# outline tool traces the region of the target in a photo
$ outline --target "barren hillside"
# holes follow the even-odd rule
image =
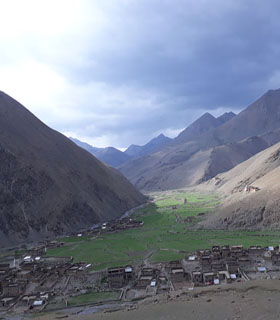
[[[232,228],[265,227],[275,227],[279,228],[280,224],[280,216],[279,212],[280,206],[280,142],[252,157],[248,160],[240,164],[228,172],[218,175],[204,184],[203,187],[221,193],[225,198],[223,204],[215,214],[210,216],[208,220],[204,225],[208,227],[228,227]]]
[[[66,232],[88,227],[97,222],[117,218],[127,210],[140,204],[145,198],[124,177],[115,170],[104,165],[86,151],[77,146],[63,135],[49,128],[15,100],[0,91],[0,163],[0,246],[3,246],[27,240],[37,239],[50,235],[57,235]]]

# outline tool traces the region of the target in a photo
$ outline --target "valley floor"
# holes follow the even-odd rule
[[[225,245],[242,245],[246,248],[257,245],[261,247],[279,246],[280,230],[208,230],[199,228],[198,223],[208,215],[212,215],[221,200],[216,194],[205,194],[180,190],[152,193],[153,200],[148,206],[133,213],[132,217],[143,222],[140,227],[121,231],[110,231],[108,225],[101,233],[93,234],[89,231],[60,239],[64,244],[56,248],[49,248],[44,258],[46,261],[55,257],[73,257],[73,263],[83,261],[85,265],[92,265],[91,271],[83,276],[84,283],[81,290],[76,290],[81,284],[78,276],[73,276],[65,282],[65,287],[71,287],[73,292],[67,296],[69,309],[65,309],[65,292],[52,299],[45,309],[46,314],[33,312],[33,316],[43,319],[107,319],[147,319],[158,319],[162,320],[185,319],[277,319],[280,309],[277,303],[280,297],[280,277],[273,275],[274,280],[255,280],[243,283],[234,283],[230,285],[221,285],[194,289],[187,286],[180,292],[176,287],[166,293],[154,295],[149,298],[143,296],[141,301],[137,302],[116,297],[117,291],[108,292],[108,284],[106,280],[108,268],[131,265],[136,268],[175,260],[186,261],[187,257],[198,250]],[[112,303],[116,304],[108,309],[101,307],[101,312],[95,313],[98,304]],[[90,285],[88,278],[100,275],[100,279],[94,279],[94,285]]]
[[[75,262],[83,261],[92,264],[94,270],[101,270],[116,266],[142,264],[146,262],[155,263],[183,259],[186,253],[195,252],[196,250],[208,248],[214,245],[241,245],[248,247],[255,245],[266,246],[279,244],[280,230],[217,230],[201,229],[197,227],[198,222],[202,221],[205,216],[213,214],[221,199],[213,193],[206,194],[181,190],[172,191],[160,192],[151,194],[153,200],[150,205],[137,211],[133,217],[144,222],[143,226],[139,228],[117,232],[108,232],[96,237],[85,235],[64,238],[60,240],[65,242],[65,246],[48,250],[47,255],[52,256],[72,256]]]

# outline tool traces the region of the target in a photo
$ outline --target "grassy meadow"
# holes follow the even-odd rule
[[[256,231],[236,230],[232,231],[224,230],[202,230],[196,228],[197,222],[203,219],[204,213],[213,211],[219,203],[219,198],[213,194],[186,193],[181,190],[156,193],[152,194],[154,201],[147,207],[143,209],[139,209],[133,216],[145,223],[142,228],[127,230],[116,233],[103,234],[97,238],[85,237],[71,237],[61,239],[67,243],[64,247],[51,249],[46,253],[50,256],[72,256],[75,261],[82,261],[93,264],[93,270],[101,270],[109,267],[130,264],[138,264],[144,261],[157,262],[168,261],[183,258],[185,253],[193,252],[198,249],[209,248],[213,245],[221,245],[225,244],[234,245],[241,244],[247,247],[251,245],[260,245],[264,246],[273,245],[279,245],[280,231],[274,231],[266,230]],[[184,203],[184,199],[187,199],[187,203]]]
[[[117,300],[119,297],[120,293],[118,292],[90,292],[88,293],[87,293],[72,297],[68,300],[68,306],[77,306],[89,303],[103,302],[111,300]]]

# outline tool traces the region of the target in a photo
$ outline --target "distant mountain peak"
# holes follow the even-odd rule
[[[125,151],[125,153],[135,158],[136,157],[142,156],[153,153],[158,151],[172,141],[172,139],[168,137],[161,133],[156,137],[143,146],[135,145],[133,144],[128,147]]]
[[[96,157],[101,161],[108,164],[109,165],[115,167],[117,167],[121,165],[127,161],[130,160],[130,156],[119,150],[115,148],[110,146],[105,148],[97,148],[90,145],[77,139],[73,138],[68,138],[73,141],[76,144],[86,150],[90,153]]]
[[[276,94],[274,93],[279,94],[280,94],[280,88],[276,89],[271,89],[266,92],[265,95],[270,94]]]
[[[207,112],[203,114],[199,119],[206,118],[215,118],[211,113]]]
[[[226,112],[217,118],[217,121],[218,119],[221,123],[221,124],[225,123],[230,120],[237,115],[231,111],[230,112]]]
[[[176,140],[181,141],[188,141],[192,139],[196,139],[197,137],[211,129],[218,127],[221,124],[219,120],[214,117],[213,115],[208,112],[206,112],[188,127],[180,133],[176,139]]]
[[[168,138],[162,133],[160,134],[155,138]]]

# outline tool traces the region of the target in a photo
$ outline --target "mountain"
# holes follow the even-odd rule
[[[144,196],[139,192],[116,170],[103,164],[86,151],[77,146],[67,138],[56,131],[49,128],[19,103],[4,93],[0,91],[0,228],[0,247],[50,236],[58,235],[71,231],[76,231],[82,228],[88,228],[94,223],[119,217],[127,210],[137,206],[144,201]]]
[[[111,147],[107,147],[97,153],[96,157],[100,160],[116,168],[118,168],[118,167],[126,162],[132,158],[123,152],[115,148]]]
[[[188,127],[179,134],[177,138],[174,139],[177,141],[189,141],[196,138],[197,137],[208,131],[221,125],[222,122],[215,118],[214,116],[207,112],[194,122]]]
[[[69,139],[75,143],[77,145],[86,150],[95,156],[96,156],[96,154],[100,151],[105,149],[103,148],[98,148],[94,147],[87,143],[81,141],[75,138],[69,137]]]
[[[90,145],[77,139],[69,137],[70,141],[71,140],[79,146],[91,153],[101,161],[107,163],[107,164],[116,168],[131,159],[131,157],[123,152],[117,149],[112,147],[102,148],[97,148]]]
[[[217,118],[217,119],[221,124],[225,123],[230,120],[234,117],[236,116],[236,114],[232,112],[227,112],[225,113]]]
[[[129,155],[129,156],[134,158],[142,156],[153,153],[158,151],[170,143],[172,140],[171,138],[167,137],[162,134],[160,134],[160,135],[153,139],[143,146],[136,145],[132,145],[125,150],[125,154]]]
[[[129,161],[118,169],[138,188],[144,190],[162,190],[178,188],[195,185],[212,177],[221,172],[226,171],[276,142],[280,141],[279,131],[280,125],[280,90],[270,90],[260,98],[236,116],[231,115],[222,117],[222,121],[215,118],[209,114],[205,114],[186,129],[172,142],[158,152],[136,159]],[[226,122],[222,123],[224,119]]]
[[[280,202],[279,196],[280,192],[280,143],[277,143],[252,157],[229,171],[218,175],[200,187],[221,193],[225,198],[222,205],[203,224],[208,227],[235,228],[244,228],[269,227],[280,228],[280,218],[279,214]]]

